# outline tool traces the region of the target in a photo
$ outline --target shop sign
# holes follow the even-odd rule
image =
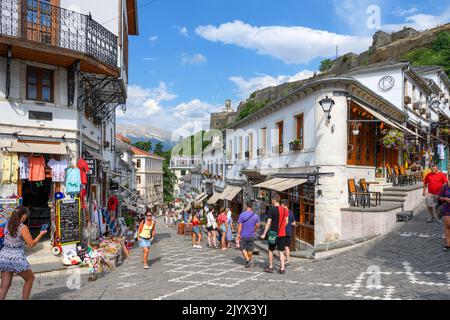
[[[314,175],[308,175],[307,180],[308,184],[316,184],[317,180],[317,177]]]
[[[96,177],[97,175],[97,160],[92,158],[88,158],[84,160],[87,162],[87,163],[89,170],[87,173],[87,176],[92,177]]]
[[[76,198],[72,200],[71,198],[72,202],[61,200],[57,201],[58,228],[59,232],[60,244],[62,245],[75,244],[81,242],[81,212],[80,199]]]

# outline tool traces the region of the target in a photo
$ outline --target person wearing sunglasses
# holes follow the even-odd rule
[[[153,220],[152,213],[148,210],[145,215],[145,220],[141,222],[138,231],[138,239],[139,245],[143,250],[143,255],[144,269],[149,269],[148,262],[148,257],[150,249],[151,244],[154,240],[155,232],[155,221]]]

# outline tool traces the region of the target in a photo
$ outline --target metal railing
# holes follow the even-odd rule
[[[87,15],[82,14],[59,7],[51,5],[48,2],[39,0],[0,0],[0,36],[7,36],[60,48],[67,49],[86,54],[111,66],[117,67],[118,55],[118,43],[117,36]]]

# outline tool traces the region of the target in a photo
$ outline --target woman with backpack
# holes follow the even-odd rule
[[[208,247],[213,248],[217,248],[216,237],[217,237],[216,232],[217,228],[217,224],[216,220],[214,216],[214,208],[211,208],[207,215],[207,223],[206,227],[207,227]]]
[[[25,282],[23,286],[23,292],[22,296],[23,300],[29,300],[34,280],[34,275],[26,258],[24,250],[24,245],[27,244],[31,249],[35,246],[47,232],[46,230],[40,232],[40,233],[34,240],[32,237],[28,227],[23,224],[29,215],[27,207],[19,206],[14,211],[4,230],[4,246],[0,251],[0,267],[1,277],[0,300],[4,300],[9,290],[14,274],[16,274],[23,278]]]
[[[439,200],[441,204],[440,209],[440,214],[444,223],[446,243],[445,247],[442,249],[445,251],[449,251],[450,247],[450,190],[449,185],[445,184],[442,189],[441,193],[439,196]]]
[[[148,262],[148,257],[151,244],[154,240],[155,234],[155,226],[156,222],[153,219],[151,211],[147,210],[145,217],[145,220],[140,223],[138,231],[138,239],[139,245],[143,250],[143,255],[144,269],[149,269]]]

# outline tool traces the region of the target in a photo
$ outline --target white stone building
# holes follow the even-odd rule
[[[131,146],[133,153],[133,161],[136,167],[136,180],[137,190],[141,197],[145,201],[147,206],[152,207],[164,204],[163,187],[163,166],[164,158]]]
[[[0,108],[2,112],[0,119],[0,161],[5,155],[14,154],[20,155],[33,154],[43,155],[46,162],[51,158],[66,159],[75,164],[79,158],[93,159],[96,176],[91,176],[87,188],[87,196],[90,206],[94,201],[99,208],[105,206],[111,194],[109,184],[115,179],[111,174],[117,167],[115,152],[115,115],[117,107],[125,107],[127,94],[128,74],[128,36],[138,34],[137,5],[136,0],[100,0],[96,1],[78,0],[41,0],[29,2],[22,0],[1,0],[0,5],[2,16],[0,23]],[[0,187],[0,197],[8,197],[14,194],[23,195],[26,190],[34,189],[24,180],[13,183],[3,183]],[[63,183],[44,182],[44,187],[57,191],[65,191]],[[42,206],[48,201],[42,198],[38,206]]]

